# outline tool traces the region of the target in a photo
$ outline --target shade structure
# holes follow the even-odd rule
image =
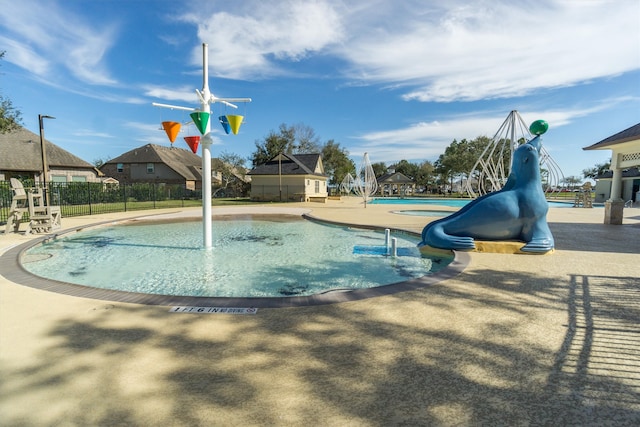
[[[197,111],[190,114],[190,116],[198,129],[203,136],[206,132],[207,125],[209,121],[210,113],[206,112]]]
[[[197,153],[197,149],[200,141],[200,136],[196,135],[194,136],[188,136],[184,137],[185,140],[188,145],[191,149],[194,154]]]
[[[181,125],[179,122],[167,121],[163,121],[162,124],[163,128],[165,131],[171,143],[173,143],[174,142],[181,127]]]
[[[223,116],[219,116],[219,120],[226,134],[229,134],[231,130],[231,128],[228,120],[226,115],[221,115]]]
[[[238,133],[244,117],[240,115],[226,115],[227,119],[232,131],[234,135]]]

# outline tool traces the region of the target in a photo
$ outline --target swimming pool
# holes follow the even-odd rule
[[[292,216],[274,216],[267,219],[247,215],[225,220],[215,220],[213,230],[214,250],[201,249],[201,225],[198,221],[184,222],[131,224],[100,227],[67,235],[44,242],[26,251],[21,258],[23,267],[33,274],[53,280],[104,289],[148,294],[209,297],[272,297],[313,295],[333,290],[372,288],[421,277],[444,269],[453,259],[455,255],[432,257],[422,255],[417,247],[420,238],[407,233],[393,232],[398,244],[398,257],[375,255],[355,251],[355,247],[379,247],[384,244],[384,232],[323,224]]]
[[[444,217],[452,214],[453,212],[449,211],[427,210],[399,210],[397,211],[392,211],[392,213],[397,214],[413,216],[441,217]]]
[[[375,198],[368,203],[373,204],[379,204],[392,205],[407,204],[430,205],[436,205],[460,208],[469,203],[472,199],[447,199],[411,198]],[[573,207],[573,203],[565,202],[560,202],[548,201],[549,207],[562,208]]]

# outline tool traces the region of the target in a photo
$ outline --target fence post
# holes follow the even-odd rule
[[[126,184],[124,184],[123,187],[123,194],[124,210],[126,213],[127,209],[127,192],[126,190],[128,185]]]

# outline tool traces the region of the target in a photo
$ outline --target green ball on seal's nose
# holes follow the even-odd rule
[[[544,120],[536,120],[530,125],[529,130],[532,134],[537,135],[541,135],[545,133],[548,129],[548,123]]]

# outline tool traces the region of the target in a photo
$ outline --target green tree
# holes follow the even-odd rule
[[[419,167],[417,164],[411,163],[406,160],[401,160],[395,165],[390,168],[393,169],[397,172],[401,173],[410,178],[415,180],[418,173]]]
[[[107,158],[98,158],[94,159],[92,163],[93,163],[94,167],[98,169],[107,162],[112,159],[109,157],[105,157]]]
[[[464,139],[459,142],[455,139],[445,150],[444,154],[441,154],[435,164],[437,173],[439,174],[444,182],[450,182],[450,185],[453,186],[453,180],[461,175],[469,173],[472,167],[469,154],[469,150],[470,150],[468,141]]]
[[[349,153],[345,148],[341,148],[340,144],[331,139],[324,144],[321,151],[323,164],[325,172],[329,177],[329,185],[339,185],[348,173],[355,175],[355,164],[349,157]]]
[[[573,188],[582,182],[582,178],[581,178],[577,176],[568,176],[563,179],[562,182],[568,186],[568,187]]]
[[[583,169],[583,177],[587,179],[595,179],[602,174],[610,169],[611,163],[610,161],[608,162],[600,163],[591,168]]]
[[[231,189],[236,194],[244,194],[245,182],[244,177],[246,173],[245,163],[245,159],[236,154],[223,151],[217,159],[212,159],[212,167],[221,174],[222,184],[221,188],[217,189],[214,196],[221,191]]]
[[[453,179],[473,178],[471,174],[474,166],[485,150],[492,142],[491,138],[484,136],[480,136],[470,141],[463,139],[460,141],[454,140],[445,150],[444,154],[442,154],[434,164],[436,172],[441,178],[441,180],[450,182],[453,187]],[[491,160],[493,164],[502,164],[505,169],[505,174],[508,174],[508,170],[510,159],[510,154],[508,150],[495,150],[491,155]],[[485,156],[484,161],[489,161]],[[497,146],[502,146],[502,144],[497,144]]]
[[[317,153],[321,152],[320,140],[313,128],[302,123],[300,123],[293,126],[294,145],[292,154]]]
[[[371,165],[373,170],[376,177],[380,177],[386,174],[388,169],[385,163],[383,162],[376,162]]]
[[[18,109],[14,107],[11,100],[0,94],[0,133],[6,133],[14,131],[20,128],[22,124],[21,113]],[[0,60],[4,57],[6,51],[0,51]]]
[[[321,151],[319,140],[312,128],[301,123],[293,126],[287,126],[285,123],[280,125],[278,132],[272,130],[262,141],[255,141],[256,149],[250,159],[254,167],[258,166],[267,162],[276,156],[281,153],[288,154],[294,154],[317,153]]]
[[[289,142],[287,135],[284,136],[278,133],[271,131],[264,139],[262,142],[256,140],[255,143],[256,149],[250,159],[252,162],[253,167],[266,163],[280,153],[286,153]]]
[[[425,189],[430,189],[431,185],[435,183],[435,168],[432,162],[428,161],[423,161],[418,167],[416,174],[413,178],[416,183],[416,185],[425,187]]]

